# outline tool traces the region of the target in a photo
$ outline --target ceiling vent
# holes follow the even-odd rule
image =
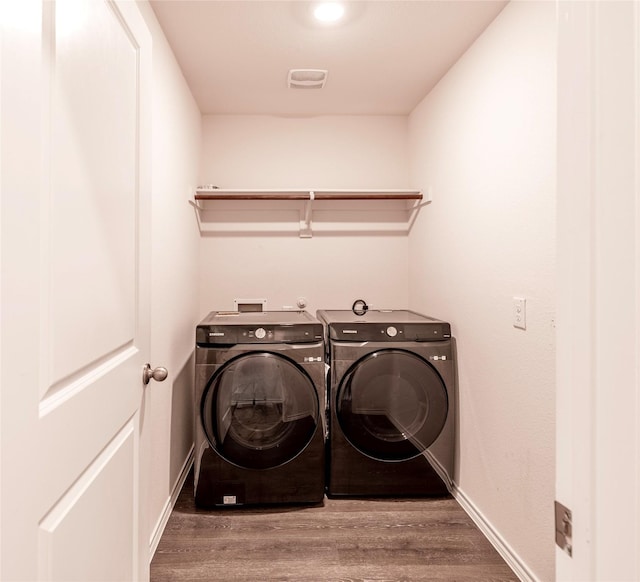
[[[288,88],[305,89],[320,89],[324,87],[326,81],[328,70],[310,69],[290,69],[288,75]]]

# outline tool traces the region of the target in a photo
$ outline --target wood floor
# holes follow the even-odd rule
[[[518,579],[453,498],[398,500],[325,499],[322,505],[306,507],[268,507],[256,509],[240,508],[205,511],[195,508],[193,500],[193,484],[191,475],[187,480],[169,520],[151,565],[151,582],[246,581],[346,582],[365,581],[443,581],[504,582]]]

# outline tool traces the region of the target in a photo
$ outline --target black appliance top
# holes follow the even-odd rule
[[[200,346],[217,345],[287,343],[309,343],[321,341],[323,337],[322,324],[306,311],[274,311],[252,312],[222,311],[212,311],[196,326],[196,343]]]
[[[351,310],[318,310],[316,314],[318,319],[327,326],[329,339],[358,342],[365,341],[384,341],[389,342],[412,341],[439,341],[451,338],[451,331],[450,324],[409,310],[369,310],[362,315],[357,315]]]

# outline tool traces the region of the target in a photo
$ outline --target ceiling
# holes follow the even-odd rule
[[[151,0],[152,7],[173,50],[187,82],[203,114],[254,114],[284,116],[347,115],[407,115],[416,106],[505,6],[507,0],[383,0],[346,2],[345,20],[336,26],[313,23],[312,10],[315,3],[304,0]],[[295,69],[328,69],[325,87],[321,89],[291,89],[287,87],[288,70]]]

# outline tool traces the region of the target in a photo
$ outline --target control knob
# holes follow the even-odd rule
[[[396,336],[398,332],[397,328],[393,326],[389,326],[386,330],[387,335],[392,338]]]
[[[266,334],[266,332],[264,328],[260,327],[255,330],[255,334],[256,338],[261,339],[265,338]]]

